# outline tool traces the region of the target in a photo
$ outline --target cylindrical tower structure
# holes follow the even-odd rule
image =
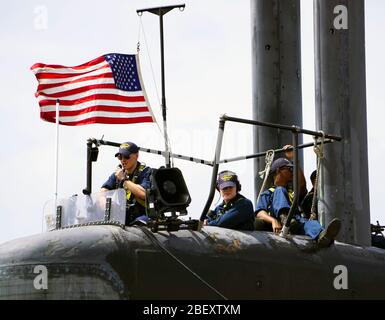
[[[326,223],[336,216],[342,220],[342,228],[338,239],[344,242],[370,246],[370,221],[367,142],[366,99],[365,64],[364,0],[314,0],[315,44],[316,124],[318,128],[330,133],[342,136],[344,142],[331,144],[325,147],[325,157],[322,168],[321,176],[319,209],[320,215],[324,217]]]
[[[302,126],[302,109],[300,44],[300,0],[251,0],[252,70],[252,86],[253,120],[292,125]],[[259,152],[280,147],[287,144],[291,144],[292,139],[290,133],[274,129],[257,127],[254,131],[254,152]],[[255,160],[254,167],[256,172],[265,168],[264,158]],[[255,191],[257,195],[262,183],[255,173]],[[303,166],[303,158],[301,150],[299,163]],[[300,136],[299,144],[303,141]]]

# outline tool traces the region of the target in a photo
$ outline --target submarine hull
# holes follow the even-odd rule
[[[102,225],[63,229],[18,239],[0,245],[0,299],[176,299],[297,299],[385,299],[385,250],[379,248],[355,246],[337,242],[329,248],[316,250],[312,240],[302,236],[280,237],[270,232],[255,231],[251,232],[214,227],[204,227],[200,232],[188,230],[153,233],[143,227],[127,227],[123,229],[117,226]],[[38,272],[44,266],[46,279],[42,279],[44,273]]]

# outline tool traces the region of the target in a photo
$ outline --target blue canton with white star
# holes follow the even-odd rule
[[[136,62],[135,55],[122,54],[112,53],[112,54],[103,55],[109,64],[112,71],[116,87],[119,89],[126,91],[138,91],[142,90],[140,84],[137,70],[137,66]]]

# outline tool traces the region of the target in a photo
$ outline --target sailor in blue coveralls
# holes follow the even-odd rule
[[[271,167],[270,173],[273,174],[274,182],[274,186],[264,191],[261,195],[256,207],[256,217],[272,225],[272,230],[276,233],[280,232],[283,224],[285,224],[294,196],[293,191],[287,186],[292,182],[293,174],[292,170],[293,166],[291,162],[284,158],[279,158],[274,161]],[[297,212],[294,216],[289,231],[296,234],[309,236],[312,240],[317,240],[319,246],[326,247],[332,244],[340,229],[341,223],[339,219],[333,219],[325,230],[317,220],[309,220],[303,217]]]
[[[217,189],[220,193],[223,200],[218,206],[207,214],[206,225],[215,226],[239,230],[254,230],[254,216],[253,205],[251,201],[240,194],[241,186],[237,176],[234,172],[228,171],[223,171],[219,173],[216,184]]]
[[[108,180],[102,185],[102,191],[112,190],[119,188],[124,188],[126,191],[127,202],[126,213],[126,219],[125,224],[129,225],[135,221],[139,220],[143,222],[148,222],[148,217],[146,216],[145,201],[145,190],[151,188],[151,183],[150,179],[152,171],[151,168],[142,163],[138,162],[139,148],[134,142],[126,142],[121,144],[119,150],[115,155],[120,161],[119,168],[109,176]]]

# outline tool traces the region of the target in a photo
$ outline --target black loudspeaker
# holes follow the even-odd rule
[[[181,214],[187,214],[187,208],[191,202],[191,198],[181,171],[177,168],[162,168],[153,170],[151,178],[152,184],[150,191],[147,195],[148,206],[147,204],[149,216],[153,218],[157,217],[166,212],[172,212],[174,215],[177,211]]]

